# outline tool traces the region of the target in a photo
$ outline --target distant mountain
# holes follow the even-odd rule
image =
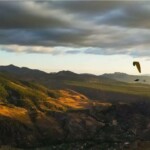
[[[123,73],[117,72],[110,74],[104,74],[99,76],[91,74],[79,74],[69,71],[62,71],[54,73],[46,73],[46,72],[35,69],[25,68],[27,67],[20,67],[22,68],[12,65],[10,65],[6,66],[0,66],[0,72],[11,74],[11,75],[24,80],[36,82],[38,81],[41,84],[43,84],[49,87],[55,88],[59,88],[64,87],[64,82],[69,80],[72,81],[84,81],[90,83],[109,83],[121,84],[119,82],[131,83],[135,83],[150,84],[150,76],[142,75],[144,76],[138,75],[140,76],[134,75],[130,75]],[[137,80],[139,81],[134,81]]]
[[[0,66],[0,72],[6,73],[16,77],[20,79],[26,80],[29,81],[35,81],[36,83],[37,79],[40,83],[48,84],[52,82],[53,85],[53,82],[59,84],[58,81],[64,81],[68,80],[75,81],[81,81],[94,82],[98,82],[100,80],[105,80],[105,77],[102,77],[90,74],[79,74],[69,71],[61,71],[54,73],[46,73],[46,72],[35,69],[32,69],[24,67],[18,67],[13,65],[10,65],[6,66]],[[110,80],[112,79],[108,79],[106,80]],[[57,85],[56,86],[57,88]]]
[[[31,69],[26,67],[18,67],[11,64],[12,65],[4,66],[0,66],[0,72],[10,73],[15,75],[28,76],[34,76],[32,77],[42,76],[48,74],[46,72],[35,69]]]

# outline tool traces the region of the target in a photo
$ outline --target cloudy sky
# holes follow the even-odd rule
[[[40,69],[49,72],[53,72],[63,70],[70,70],[79,73],[84,73],[82,72],[98,74],[113,72],[123,72],[131,74],[138,74],[137,70],[132,66],[132,62],[136,60],[141,62],[142,70],[142,74],[150,74],[150,2],[146,1],[143,2],[139,1],[89,1],[85,0],[81,1],[41,1],[21,0],[15,1],[9,0],[11,1],[0,1],[0,65],[4,65],[13,64],[19,66],[23,66]]]

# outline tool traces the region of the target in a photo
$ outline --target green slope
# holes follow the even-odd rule
[[[121,83],[116,83],[118,82],[114,83],[110,82],[108,83],[102,82],[94,83],[84,82],[66,81],[66,85],[67,84],[79,87],[85,87],[89,88],[96,89],[100,90],[104,92],[114,92],[128,94],[138,95],[140,96],[149,97],[150,99],[150,85],[141,84],[137,84]]]
[[[137,83],[146,84],[150,84],[150,76],[146,75],[140,75],[142,74],[136,75],[129,75],[124,73],[114,72],[116,73],[108,74],[104,74],[100,76],[105,77],[107,77],[105,78],[112,79],[118,81],[130,83]],[[137,82],[134,81],[137,79],[139,79],[139,81]]]

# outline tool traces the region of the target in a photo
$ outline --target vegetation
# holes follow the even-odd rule
[[[19,76],[13,73],[0,73],[0,141],[1,149],[10,149],[13,147],[20,149],[26,148],[37,149],[55,149],[60,150],[73,149],[103,149],[101,150],[110,149],[114,149],[118,150],[123,149],[127,149],[131,150],[141,148],[145,149],[149,146],[150,136],[150,94],[149,92],[150,86],[145,84],[135,84],[120,82],[110,79],[95,77],[92,75],[80,75],[69,72],[62,72],[58,74],[49,75],[36,71],[36,75],[32,69],[32,75],[26,76],[20,73]],[[31,77],[35,75],[34,79]]]
[[[150,91],[149,93],[150,87],[150,85],[141,84],[137,84],[123,83],[117,84],[109,82],[110,83],[100,83],[102,82],[95,83],[81,82],[67,81],[66,83],[70,85],[76,86],[83,87],[91,88],[101,90],[105,92],[109,91],[113,92],[117,92],[121,93],[130,94],[142,96],[146,97],[150,97]]]

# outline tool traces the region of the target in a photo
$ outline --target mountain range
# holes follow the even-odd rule
[[[69,71],[61,71],[54,73],[47,73],[43,71],[35,69],[31,69],[26,67],[18,67],[11,64],[12,65],[4,66],[0,66],[0,72],[10,73],[16,75],[20,75],[21,77],[32,78],[49,78],[47,79],[54,78],[59,78],[63,79],[67,78],[67,80],[70,79],[80,79],[78,78],[89,80],[87,79],[93,80],[92,83],[95,79],[96,81],[102,79],[107,78],[107,80],[110,79],[123,82],[132,83],[136,83],[135,80],[138,79],[139,79],[139,82],[137,83],[150,84],[150,76],[148,75],[131,75],[124,73],[118,72],[107,74],[98,75],[90,74],[79,74]]]
[[[35,148],[47,147],[44,149],[56,149],[61,150],[72,149],[74,150],[79,149],[92,149],[96,150],[100,149],[104,150],[109,149],[130,149],[130,150],[142,148],[145,150],[149,147],[150,142],[150,93],[149,76],[136,76],[128,75],[123,73],[105,74],[97,76],[90,74],[79,74],[69,71],[62,71],[55,73],[48,73],[38,70],[31,69],[24,67],[21,68],[13,65],[7,66],[0,66],[0,144],[3,149],[7,147],[13,147],[22,149],[26,148],[37,149]],[[138,82],[133,81],[137,78],[141,80]]]

